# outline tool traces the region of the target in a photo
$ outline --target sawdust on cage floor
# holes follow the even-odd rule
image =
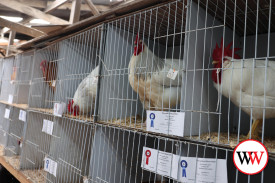
[[[21,171],[27,178],[33,182],[38,183],[44,183],[46,179],[47,173],[48,172],[46,172],[42,169],[38,169],[34,170],[23,170]]]
[[[27,109],[28,107],[28,105],[27,104],[23,104],[9,103],[6,101],[0,101],[0,103],[5,104],[11,106],[13,106],[17,108],[23,109]]]
[[[128,127],[137,129],[146,130],[146,125],[145,118],[142,119],[138,114],[137,116],[133,116],[119,119],[113,119],[112,121],[108,121],[108,123],[114,124],[118,126]]]
[[[0,156],[4,156],[4,146],[0,145]]]
[[[88,121],[92,122],[94,119],[94,117],[90,115],[80,115],[74,116],[73,114],[65,113],[67,112],[63,113],[62,117],[66,117],[70,118],[84,121]],[[53,109],[47,108],[31,108],[31,110],[43,112],[49,114],[53,114]]]
[[[40,183],[44,183],[46,178],[46,172],[42,169],[38,169],[34,170],[21,170],[21,171],[27,178],[33,182]],[[0,156],[2,156],[5,160],[5,161],[11,165],[14,169],[19,170],[20,164],[20,157],[18,156],[4,156],[4,150],[5,150],[4,146],[0,145]]]
[[[4,156],[5,161],[9,163],[14,169],[19,170],[20,160],[19,156]]]
[[[200,135],[200,139],[198,136],[193,136],[192,139],[205,141],[217,144],[218,143],[222,145],[228,145],[232,148],[234,148],[237,146],[238,138],[238,134],[230,134],[229,139],[228,137],[228,133],[224,132],[225,133],[220,133],[220,135],[218,138],[218,132],[213,132],[211,133],[205,133]],[[266,137],[264,141],[264,144],[270,153],[275,153],[275,138]],[[239,140],[239,142],[246,140],[246,135],[240,135]]]

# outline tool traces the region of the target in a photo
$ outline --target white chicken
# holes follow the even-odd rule
[[[265,109],[265,118],[275,118],[275,78],[273,74],[275,71],[275,62],[268,62],[268,66],[266,70],[265,67],[265,60],[255,60],[255,68],[253,65],[253,59],[246,59],[242,62],[239,55],[235,54],[235,53],[239,48],[234,49],[234,59],[232,59],[232,48],[231,50],[232,42],[224,49],[224,56],[223,67],[221,70],[222,64],[222,57],[223,47],[219,48],[217,43],[212,56],[214,61],[213,62],[215,70],[213,70],[212,75],[212,80],[213,78],[215,88],[219,91],[221,91],[224,96],[228,98],[230,96],[231,101],[236,105],[240,107],[241,105],[244,112],[252,116],[254,122],[251,128],[251,138],[256,139],[260,139],[259,134],[261,131],[263,115],[264,107]],[[265,70],[267,75],[266,82],[265,82]],[[246,137],[249,138],[250,136],[250,131]],[[252,84],[254,78],[254,88]],[[223,45],[223,41],[222,39],[221,45]],[[265,99],[266,100],[265,107],[264,104]],[[252,115],[251,113],[251,108],[252,106]],[[254,71],[254,77],[252,76]],[[222,88],[220,87],[222,82]],[[264,90],[266,91],[264,94]]]
[[[129,65],[129,80],[130,84],[134,91],[138,93],[140,101],[142,102],[143,106],[146,110],[167,110],[170,108],[176,107],[180,102],[181,97],[182,71],[177,70],[179,70],[184,67],[183,60],[175,59],[162,59],[153,54],[151,50],[141,41],[137,35],[135,42],[134,53],[131,58]],[[167,77],[167,75],[170,69],[178,71],[178,73],[174,80]]]
[[[67,107],[68,107],[68,111],[69,113],[73,113],[74,116],[81,114],[85,114],[92,113],[92,109],[94,108],[95,100],[97,89],[98,77],[99,71],[99,67],[97,66],[86,78],[82,80],[77,89],[72,100],[70,100]]]

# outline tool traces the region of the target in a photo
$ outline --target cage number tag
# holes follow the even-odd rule
[[[56,85],[56,80],[53,80],[51,85],[53,86],[51,87],[55,87]]]
[[[44,160],[44,170],[53,175],[56,177],[57,167],[57,162],[54,161],[49,158],[46,157]]]
[[[19,115],[19,120],[26,122],[26,111],[22,110],[20,110]]]
[[[11,104],[13,103],[13,95],[9,95],[8,99],[8,103]]]
[[[9,119],[10,114],[10,110],[9,109],[5,109],[5,111],[4,118]]]
[[[169,78],[173,80],[175,80],[176,77],[178,73],[178,71],[176,71],[176,70],[171,68],[168,73],[167,76]]]
[[[63,102],[59,103],[54,103],[54,115],[57,116],[62,117],[62,115],[66,108],[66,104]]]
[[[52,135],[53,131],[53,128],[54,122],[44,119],[43,118],[43,123],[42,132],[44,132],[50,135]]]

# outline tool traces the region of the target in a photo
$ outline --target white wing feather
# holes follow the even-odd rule
[[[80,113],[82,113],[84,112],[85,114],[91,112],[91,108],[92,110],[94,106],[97,89],[98,75],[99,71],[99,67],[97,66],[79,85],[75,93],[73,98],[74,102],[73,106],[78,105],[79,107]]]

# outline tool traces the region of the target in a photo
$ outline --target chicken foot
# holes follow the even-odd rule
[[[256,140],[261,140],[261,137],[259,135],[262,131],[262,121],[263,123],[262,119],[257,119],[256,121],[255,119],[250,130],[247,136],[247,139],[250,139],[249,136],[250,138],[250,131],[251,133],[251,139],[255,139]]]

